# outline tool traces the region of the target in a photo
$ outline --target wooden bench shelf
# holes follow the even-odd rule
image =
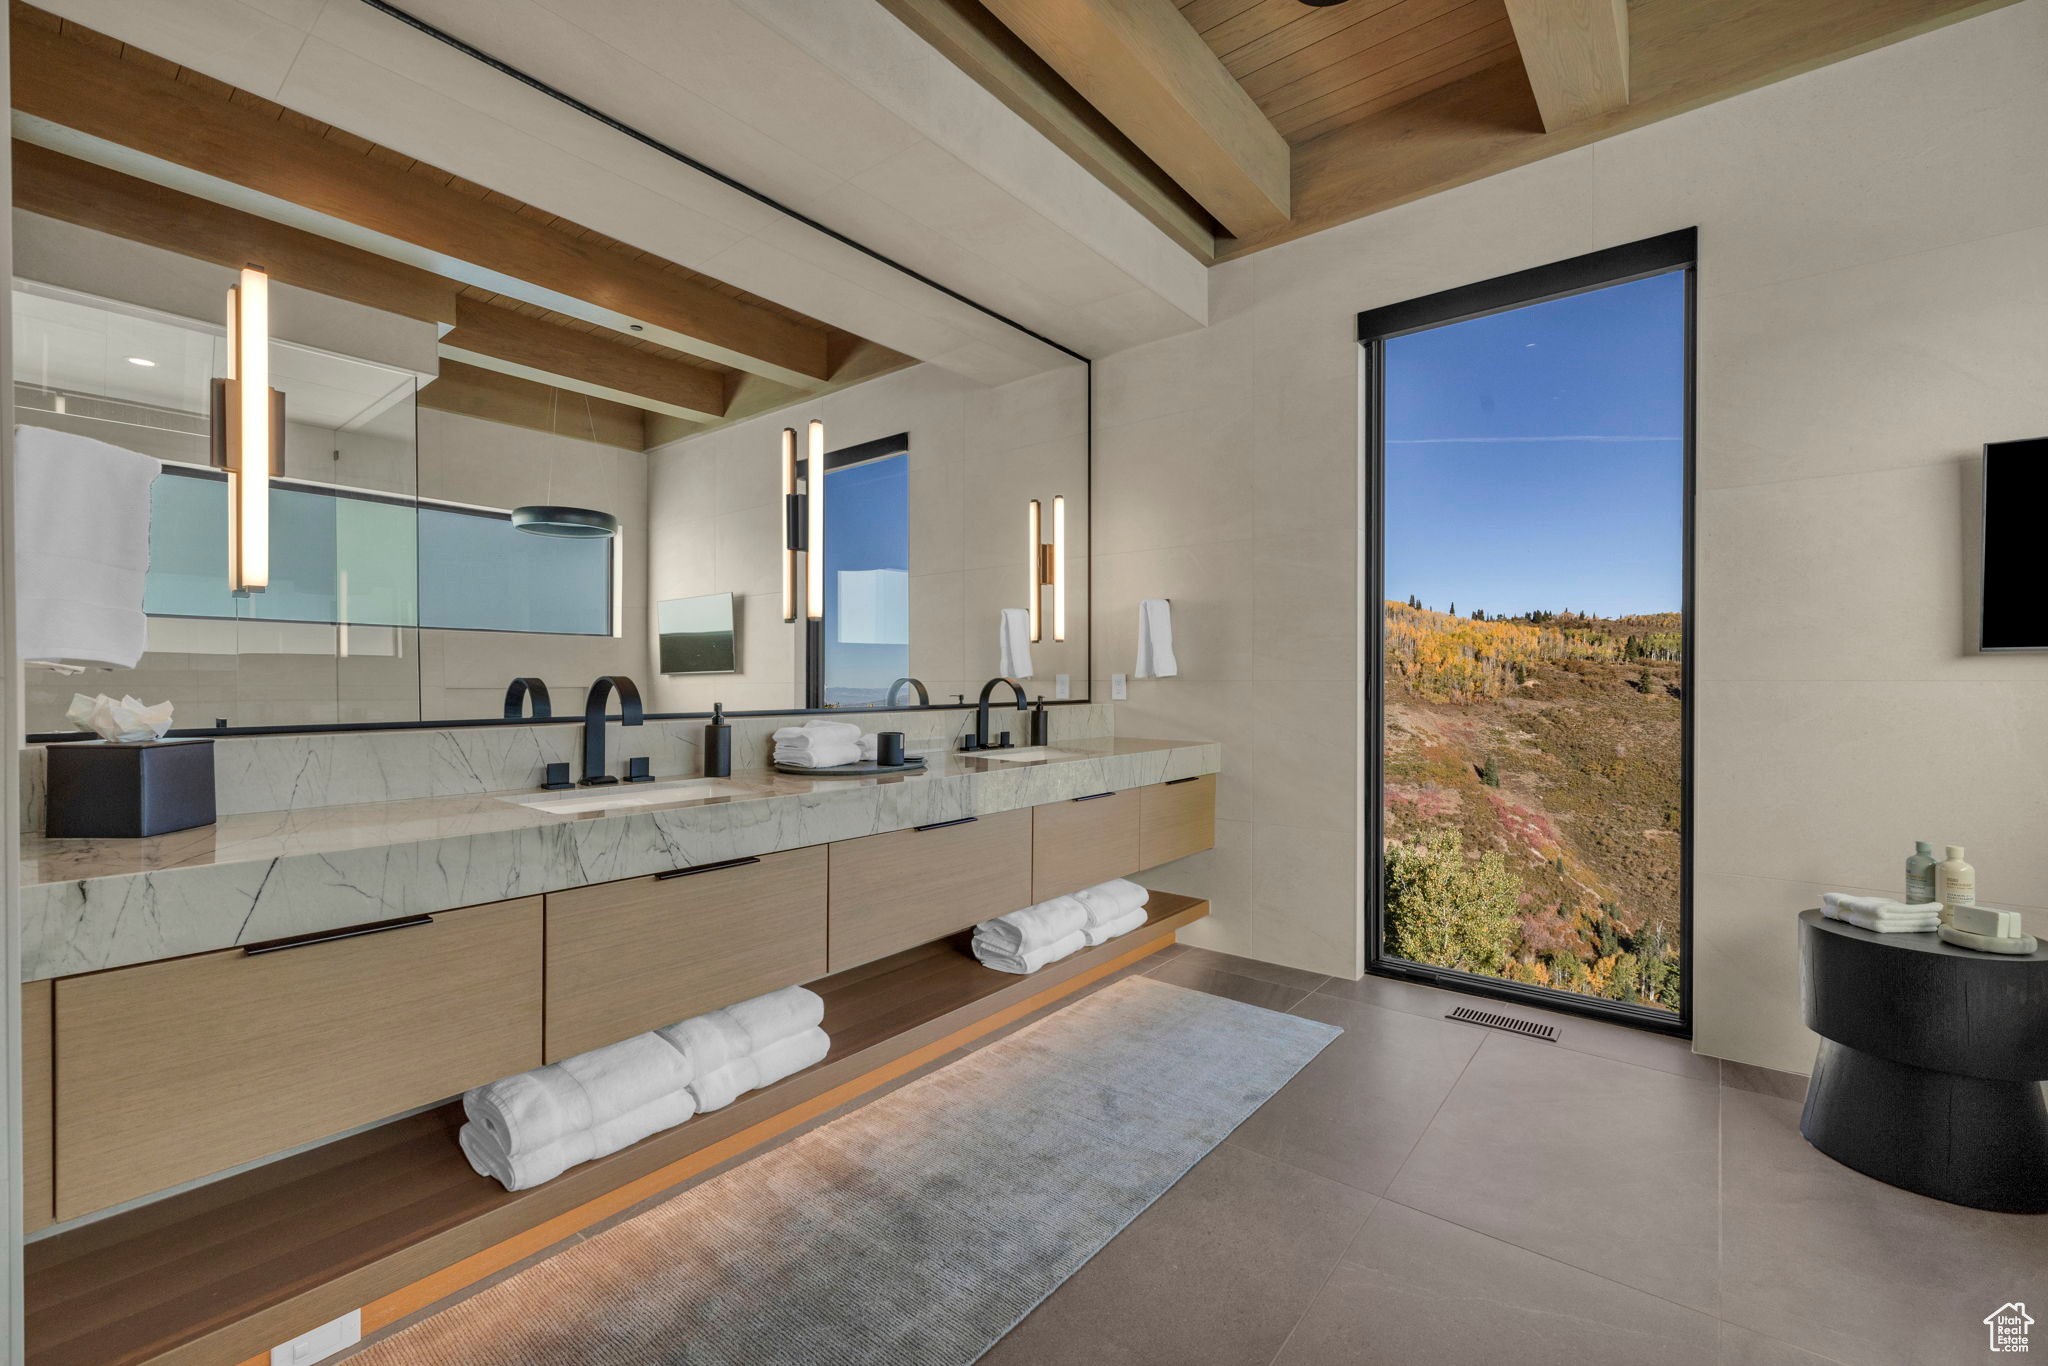
[[[915,948],[819,980],[832,1051],[811,1069],[532,1190],[512,1193],[472,1171],[454,1141],[463,1117],[459,1101],[29,1244],[25,1254],[30,1366],[212,1366],[243,1361],[353,1308],[365,1308],[365,1331],[372,1331],[559,1240],[731,1159],[1169,943],[1177,929],[1208,914],[1203,900],[1154,892],[1145,928],[1021,978],[984,968],[967,954],[965,934]]]

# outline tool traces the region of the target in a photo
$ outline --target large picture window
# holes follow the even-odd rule
[[[1691,287],[1692,238],[1689,231],[1361,316],[1370,405],[1372,710],[1371,955],[1374,970],[1681,1029],[1686,1025]]]

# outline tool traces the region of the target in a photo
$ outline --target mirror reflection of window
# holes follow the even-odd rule
[[[828,455],[826,519],[826,596],[822,698],[825,706],[838,707],[885,702],[891,682],[909,672],[909,452],[900,447],[892,453],[836,466]]]

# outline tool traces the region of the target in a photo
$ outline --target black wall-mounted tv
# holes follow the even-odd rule
[[[1982,535],[1982,598],[1979,648],[1984,651],[2048,650],[2048,611],[2043,611],[2044,587],[2048,587],[2048,543],[2044,543],[2044,530],[2048,530],[2048,437],[1990,443],[1984,447]]]

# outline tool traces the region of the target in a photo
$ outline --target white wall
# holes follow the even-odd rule
[[[707,710],[714,699],[738,710],[802,706],[803,658],[795,628],[782,623],[780,599],[780,430],[818,417],[832,449],[902,433],[910,435],[910,673],[925,682],[935,702],[973,694],[998,671],[996,624],[999,610],[1028,602],[1026,505],[1034,496],[1046,504],[1046,540],[1053,495],[1068,498],[1069,634],[1063,645],[1046,636],[1032,651],[1031,692],[1053,697],[1056,675],[1069,673],[1076,697],[1085,690],[1088,610],[1087,370],[1076,364],[992,388],[925,363],[802,404],[649,451],[652,533],[651,600],[735,592],[742,670],[737,674],[654,678],[660,710]]]
[[[1690,225],[1700,227],[1695,955],[1698,1050],[1784,1070],[1808,1071],[1813,1042],[1800,1023],[1794,913],[1832,887],[1894,892],[1915,837],[1967,844],[1987,903],[2023,908],[2032,931],[2048,935],[2048,655],[1974,656],[1962,646],[1971,459],[1983,442],[2048,432],[2048,0],[2032,0],[1616,138],[1261,253],[1213,272],[1210,328],[1099,362],[1096,447],[1098,675],[1129,667],[1128,620],[1139,596],[1174,597],[1184,677],[1133,686],[1118,733],[1203,735],[1227,742],[1217,849],[1157,874],[1156,885],[1210,895],[1217,912],[1192,933],[1215,946],[1341,976],[1361,968],[1357,774],[1359,412],[1355,312]]]

